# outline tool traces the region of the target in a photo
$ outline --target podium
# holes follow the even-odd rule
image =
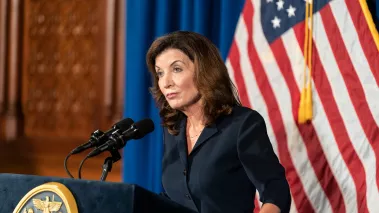
[[[74,212],[76,211],[68,211],[69,207],[77,207],[77,212],[82,213],[149,213],[147,212],[162,213],[176,212],[185,213],[194,213],[194,211],[184,207],[162,196],[147,190],[137,185],[133,184],[106,182],[64,178],[14,174],[0,174],[0,213],[14,213],[17,206],[19,213],[58,212]],[[46,186],[51,187],[49,183],[57,184],[62,186],[70,196],[65,195],[60,197],[60,194],[54,191],[56,187],[54,184],[52,193],[42,189]],[[44,210],[38,209],[46,207]]]

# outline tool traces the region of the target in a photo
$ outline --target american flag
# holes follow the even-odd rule
[[[290,185],[292,197],[291,212],[310,213],[314,212],[323,213],[335,212],[342,213],[352,213],[379,212],[379,175],[378,171],[379,149],[379,55],[378,51],[379,37],[374,25],[365,0],[281,0],[247,0],[240,16],[230,51],[226,63],[230,75],[237,86],[243,104],[258,111],[265,118],[268,133],[275,151],[286,170],[286,175]],[[304,79],[309,79],[306,74],[311,71],[313,114],[310,122],[298,123],[300,95],[304,87]],[[311,42],[310,67],[305,65],[305,46],[307,28]],[[306,21],[306,9],[312,4],[313,9],[312,18]],[[255,203],[259,204],[259,196],[257,192]]]

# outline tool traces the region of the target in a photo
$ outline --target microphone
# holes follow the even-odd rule
[[[142,138],[147,134],[153,131],[154,129],[154,124],[152,120],[150,119],[144,119],[140,121],[131,125],[131,127],[125,131],[122,132],[122,129],[114,131],[109,137],[109,140],[89,153],[87,157],[93,157],[107,150],[115,150],[123,148],[126,144],[126,140],[127,141],[131,139],[138,139]]]
[[[131,118],[127,118],[118,122],[110,129],[105,132],[105,133],[99,130],[94,131],[91,135],[90,140],[86,143],[81,145],[73,150],[72,150],[70,154],[76,154],[81,152],[89,148],[96,147],[105,143],[109,136],[110,135],[115,131],[119,130],[123,131],[129,128],[134,122]]]

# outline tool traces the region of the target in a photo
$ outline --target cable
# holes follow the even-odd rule
[[[72,178],[74,178],[72,174],[70,172],[67,167],[67,163],[68,159],[72,154],[72,152],[70,152],[65,158],[64,163],[64,167],[67,174]]]
[[[81,162],[79,167],[78,174],[78,178],[81,179],[81,172],[82,166],[83,166],[85,161],[89,158],[89,155],[87,155]]]

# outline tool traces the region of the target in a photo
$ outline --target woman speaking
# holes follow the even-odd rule
[[[162,162],[162,182],[166,195],[172,200],[198,212],[205,213],[252,213],[254,209],[254,198],[257,189],[262,203],[261,213],[281,213],[289,212],[291,201],[289,186],[285,176],[285,171],[274,152],[268,136],[264,119],[257,111],[241,106],[236,90],[228,74],[227,69],[215,45],[202,35],[193,32],[177,31],[158,38],[153,42],[148,51],[146,58],[148,67],[153,77],[153,84],[151,91],[159,109],[164,129],[164,154]]]

